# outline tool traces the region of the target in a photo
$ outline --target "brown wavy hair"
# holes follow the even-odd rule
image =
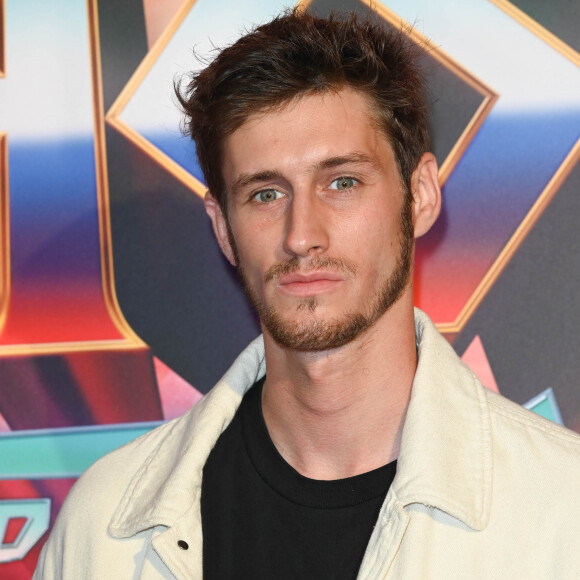
[[[376,123],[392,145],[402,183],[409,197],[411,175],[423,153],[429,149],[428,120],[424,83],[417,64],[417,48],[403,31],[387,29],[377,17],[358,18],[355,14],[341,15],[332,13],[326,20],[295,8],[254,29],[231,45],[221,50],[206,68],[190,76],[186,84],[180,80],[175,83],[176,95],[185,115],[184,130],[195,141],[198,160],[210,190],[227,216],[227,194],[221,171],[224,139],[235,131],[253,115],[273,110],[296,98],[352,87],[368,97]]]

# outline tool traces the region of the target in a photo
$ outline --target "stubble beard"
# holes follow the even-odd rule
[[[399,252],[394,269],[372,298],[368,308],[363,312],[347,312],[341,316],[328,320],[319,319],[314,315],[320,301],[315,297],[308,297],[299,301],[296,307],[297,312],[306,312],[310,315],[304,320],[297,322],[283,319],[279,312],[256,295],[248,280],[240,260],[233,236],[230,231],[230,240],[235,256],[238,272],[244,292],[255,309],[262,324],[275,341],[283,347],[299,351],[316,352],[339,348],[350,342],[371,326],[400,298],[407,284],[411,272],[414,240],[414,231],[410,196],[405,196],[401,214],[401,228],[399,236]],[[308,260],[306,267],[302,260],[295,258],[270,268],[264,276],[265,283],[276,277],[306,269],[326,268],[356,276],[356,266],[349,261],[322,256],[318,256]]]

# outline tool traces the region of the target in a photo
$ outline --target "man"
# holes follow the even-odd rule
[[[422,312],[413,310],[412,275],[414,239],[427,231],[438,216],[441,202],[435,158],[429,153],[423,88],[404,36],[353,18],[322,20],[294,10],[253,31],[225,50],[179,94],[209,188],[205,203],[221,250],[238,271],[247,294],[260,318],[264,334],[246,349],[214,389],[185,416],[154,431],[97,462],[74,487],[40,559],[36,578],[527,578],[580,578],[580,512],[577,501],[579,437],[484,389]]]

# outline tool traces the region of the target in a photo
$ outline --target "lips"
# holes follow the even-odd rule
[[[344,276],[332,272],[314,271],[316,272],[302,273],[299,272],[290,274],[282,275],[279,279],[279,285],[281,286],[298,283],[310,283],[323,280],[336,281],[344,281]]]
[[[345,281],[345,276],[333,272],[315,271],[306,273],[300,272],[282,275],[278,281],[278,288],[285,293],[297,296],[312,296],[332,291]]]

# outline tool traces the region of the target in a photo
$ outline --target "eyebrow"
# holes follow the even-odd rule
[[[374,170],[378,170],[382,167],[379,161],[363,153],[356,152],[345,155],[327,158],[315,163],[311,167],[311,171],[314,172],[320,170],[333,168],[348,164],[367,164]],[[244,173],[240,175],[232,185],[232,192],[235,197],[242,189],[250,185],[279,179],[283,179],[282,172],[275,170],[262,170],[254,173]]]
[[[244,173],[240,175],[232,185],[232,191],[233,195],[237,195],[241,189],[253,184],[282,178],[282,174],[278,171],[274,170],[264,170],[253,173]]]
[[[376,159],[370,157],[364,153],[354,152],[346,155],[333,157],[325,159],[317,163],[312,167],[316,170],[321,169],[326,169],[338,167],[349,163],[364,164],[370,165],[372,169],[379,170],[381,166],[380,162]]]

